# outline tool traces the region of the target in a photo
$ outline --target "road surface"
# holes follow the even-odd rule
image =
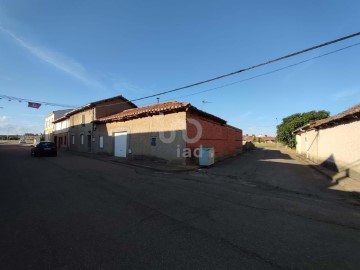
[[[346,194],[327,192],[319,175],[305,166],[301,166],[284,157],[277,151],[256,151],[219,164],[214,169],[183,173],[163,173],[84,157],[64,152],[55,157],[30,158],[29,147],[15,145],[0,145],[0,216],[0,269],[360,269],[360,221],[359,208],[346,202]],[[313,182],[314,188],[305,188]],[[295,185],[286,184],[287,179]]]

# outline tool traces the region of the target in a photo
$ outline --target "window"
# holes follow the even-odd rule
[[[151,144],[152,146],[156,146],[157,141],[157,137],[156,136],[152,136],[154,137],[151,137]]]
[[[99,136],[99,148],[102,148],[100,149],[104,148],[104,137],[103,136]]]
[[[67,136],[65,134],[64,139],[64,145],[67,145]]]
[[[72,143],[74,146],[75,142],[75,135],[72,135]]]
[[[84,143],[84,135],[82,134],[80,136],[80,140],[82,146]]]
[[[55,143],[51,142],[41,142],[37,145],[40,145],[44,148],[56,147]]]

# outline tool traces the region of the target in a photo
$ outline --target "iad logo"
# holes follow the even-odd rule
[[[197,119],[188,118],[187,120],[188,122],[196,127],[196,133],[194,137],[193,138],[189,138],[187,135],[187,130],[183,130],[182,132],[182,136],[186,143],[193,144],[197,142],[201,139],[202,133],[202,127],[199,121],[195,120]]]
[[[193,144],[197,142],[201,139],[202,133],[202,127],[199,121],[195,119],[189,118],[188,117],[187,122],[195,126],[196,128],[196,132],[194,137],[190,138],[188,137],[187,130],[181,130],[181,135],[183,139],[186,143]],[[160,131],[159,133],[159,137],[160,141],[166,144],[169,144],[174,142],[176,138],[177,132],[175,128],[174,130],[166,131],[167,134],[169,134],[167,138],[165,135],[165,131]]]
[[[190,138],[188,135],[188,129],[182,130],[181,131],[180,130],[183,141],[187,143],[188,144],[194,144],[200,141],[201,137],[202,137],[203,131],[202,127],[199,121],[195,119],[191,118],[187,118],[187,124],[191,124],[192,125],[196,128],[195,134],[196,135]],[[166,144],[171,144],[172,142],[173,144],[176,139],[177,134],[179,134],[179,130],[178,129],[177,131],[175,127],[172,130],[168,131],[160,131],[159,133],[159,137],[160,141]],[[183,158],[192,157],[196,157],[196,158],[200,157],[200,152],[201,154],[200,148],[190,149],[192,148],[180,148],[180,145],[177,145],[177,157],[185,157]],[[169,127],[165,128],[164,129],[164,130],[169,129]],[[160,114],[163,115],[165,114]],[[166,133],[167,135],[164,134]]]
[[[189,158],[193,157],[197,158],[201,157],[201,153],[202,153],[200,148],[194,148],[193,150],[190,148],[186,148],[186,147],[181,149],[179,144],[178,146],[177,144],[177,156],[178,158],[182,157],[185,158]]]

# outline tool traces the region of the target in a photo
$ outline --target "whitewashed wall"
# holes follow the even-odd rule
[[[319,130],[318,131],[312,130],[305,132],[300,135],[297,135],[297,152],[318,163],[325,163],[323,162],[333,163],[341,171],[346,171],[349,176],[355,179],[360,179],[360,121],[354,121],[354,122],[333,127]]]

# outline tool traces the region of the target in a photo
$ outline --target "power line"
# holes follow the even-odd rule
[[[252,66],[233,72],[223,75],[219,76],[196,83],[177,88],[171,90],[165,91],[139,98],[130,100],[126,102],[118,103],[121,104],[138,101],[166,94],[173,92],[182,90],[196,86],[227,77],[246,71],[253,69],[286,59],[307,52],[323,47],[360,35],[360,32],[359,32],[340,38],[317,45],[309,48],[286,55],[275,59]],[[179,98],[184,97],[195,95],[206,92],[214,90],[228,86],[245,81],[250,80],[276,72],[285,69],[307,62],[315,59],[335,53],[358,45],[360,44],[358,43],[327,53],[302,61],[296,63],[288,66],[265,73],[252,77],[243,80],[206,90],[200,92],[179,97]],[[109,105],[100,105],[103,106],[111,106]]]
[[[27,102],[39,103],[40,104],[47,106],[61,107],[68,108],[76,108],[77,106],[63,104],[51,103],[53,102],[36,101],[28,99],[16,97],[4,95],[0,95],[0,99],[6,99],[9,101]]]
[[[207,83],[213,81],[228,77],[263,66],[276,62],[289,58],[323,47],[358,36],[360,35],[360,32],[358,32],[353,34],[330,41],[299,51],[265,62],[245,68],[229,73],[215,77],[195,83],[170,90],[165,91],[139,98],[116,104],[121,104],[138,101],[182,90]],[[184,97],[195,95],[206,92],[226,87],[235,84],[250,80],[292,67],[315,59],[335,53],[355,46],[359,45],[360,43],[357,43],[328,53],[327,53],[290,65],[268,72],[255,76],[242,80],[221,86],[195,93],[183,96]],[[8,96],[4,95],[0,95],[0,99],[4,98],[10,100],[16,100],[20,102],[33,102],[51,106],[70,108],[76,108],[77,106],[61,104],[53,103],[51,102],[35,101],[28,99],[21,98]],[[109,105],[103,105],[98,107],[107,106],[111,106]]]
[[[237,81],[219,86],[194,93],[175,97],[168,99],[164,100],[163,102],[186,97],[202,94],[203,93],[212,91],[227,87],[233,85],[241,83],[272,74],[292,67],[308,62],[339,52],[350,48],[355,47],[360,45],[360,43],[356,43],[345,47],[322,54],[314,57],[285,66],[274,70],[257,75]],[[146,104],[142,104],[142,106],[145,106],[154,103],[144,103]],[[116,104],[122,104],[127,103],[129,102],[121,102]],[[110,106],[110,105],[99,105],[102,106]],[[135,100],[130,100],[133,101]]]
[[[263,66],[276,62],[298,55],[323,47],[358,36],[360,35],[360,32],[358,32],[353,34],[346,36],[330,41],[305,49],[274,59],[258,64],[245,68],[229,73],[225,74],[205,80],[195,83],[169,90],[143,97],[136,99],[130,101],[133,102],[161,95],[189,88],[200,85],[234,75],[250,70]]]
[[[165,100],[166,101],[174,100],[175,99],[187,97],[196,95],[208,92],[227,87],[233,85],[241,83],[261,77],[275,73],[301,64],[321,58],[341,51],[360,45],[360,43],[357,43],[332,51],[301,61],[280,68],[267,72],[247,78],[220,86],[208,89],[194,93],[180,96]],[[145,105],[152,104],[150,103],[146,104],[143,105]]]

